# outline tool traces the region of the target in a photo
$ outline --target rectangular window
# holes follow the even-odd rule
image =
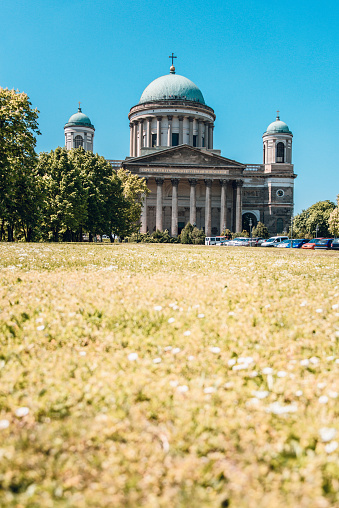
[[[193,135],[193,147],[196,147],[197,145],[197,135]]]
[[[177,133],[172,133],[172,146],[178,146],[179,144],[179,134]]]
[[[157,145],[157,134],[152,134],[152,147],[156,147]]]

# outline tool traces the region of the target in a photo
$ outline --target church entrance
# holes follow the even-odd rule
[[[242,230],[246,230],[250,235],[250,218],[252,221],[252,229],[257,226],[257,222],[258,222],[256,217],[253,213],[247,212],[249,213],[244,213],[242,216]]]

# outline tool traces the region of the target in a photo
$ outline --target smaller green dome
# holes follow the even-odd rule
[[[80,106],[77,113],[73,114],[65,125],[65,127],[78,126],[84,126],[94,128],[88,116],[83,113],[82,112]]]
[[[285,122],[281,121],[279,116],[278,114],[275,121],[270,124],[267,128],[266,133],[270,134],[281,133],[287,133],[291,134],[291,132]]]

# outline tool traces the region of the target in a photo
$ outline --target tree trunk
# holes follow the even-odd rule
[[[2,239],[5,233],[4,228],[4,221],[6,220],[2,219],[0,231],[0,241],[2,241]]]

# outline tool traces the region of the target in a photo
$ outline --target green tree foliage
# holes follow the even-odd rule
[[[182,230],[180,236],[180,240],[182,244],[192,244],[193,242],[192,235],[193,229],[194,229],[192,224],[188,222]]]
[[[123,192],[123,184],[110,164],[105,158],[91,152],[80,149],[68,151],[68,158],[72,165],[78,168],[84,183],[84,187],[87,191],[87,217],[84,223],[84,228],[89,234],[90,242],[95,235],[110,234],[112,233],[117,236],[124,236],[130,232],[129,221],[128,223],[129,203],[124,197]]]
[[[180,242],[183,244],[204,244],[205,242],[205,233],[201,230],[189,223],[187,223],[181,232],[180,237]]]
[[[255,237],[268,238],[268,235],[269,236],[267,227],[263,223],[259,221],[257,224],[257,226],[252,229],[252,237]]]
[[[240,232],[238,232],[232,233],[232,238],[235,239],[233,238],[243,237],[241,238],[245,237],[249,237],[249,235],[248,231],[244,230]]]
[[[196,227],[195,226],[191,234],[193,244],[198,244],[202,245],[205,244],[205,236],[206,236],[203,230]]]
[[[85,222],[87,214],[87,190],[85,187],[80,168],[69,160],[67,149],[58,148],[48,154],[44,153],[40,154],[38,166],[38,170],[43,182],[42,231],[45,238],[55,241],[64,240],[73,240]]]
[[[128,204],[128,207],[125,214],[125,219],[126,225],[125,224],[126,234],[136,233],[140,227],[140,219],[143,201],[150,191],[147,187],[146,180],[137,176],[122,168],[117,171],[117,176],[120,180],[122,184],[124,197]]]
[[[27,95],[18,91],[0,88],[0,222],[0,240],[4,238],[6,228],[8,241],[13,241],[16,229],[19,236],[23,235],[26,240],[32,240],[33,230],[37,223],[39,216],[39,206],[41,184],[35,172],[35,168],[37,156],[35,151],[36,141],[36,135],[40,134],[38,127],[38,110],[31,107],[31,103]]]
[[[227,239],[231,239],[232,237],[232,233],[230,229],[227,228],[222,231],[221,236],[225,236]]]
[[[337,196],[337,206],[331,213],[329,219],[329,232],[336,237],[338,237],[339,235],[339,193]]]
[[[111,239],[115,236],[123,237],[134,232],[139,226],[141,207],[141,195],[147,192],[145,180],[137,181],[138,177],[122,170],[118,174],[104,158],[79,148],[69,151],[60,147],[48,154],[44,153],[40,154],[38,166],[38,172],[43,184],[42,229],[43,237],[55,241],[63,240],[68,241],[81,240],[83,231],[89,233],[90,242],[95,235],[112,234]],[[133,199],[139,200],[139,206],[135,206]]]
[[[317,227],[318,225],[318,237],[326,237],[330,235],[329,228],[329,220],[331,213],[335,207],[334,203],[328,200],[318,202],[294,217],[293,224],[293,236],[299,238],[311,238],[316,235]]]

